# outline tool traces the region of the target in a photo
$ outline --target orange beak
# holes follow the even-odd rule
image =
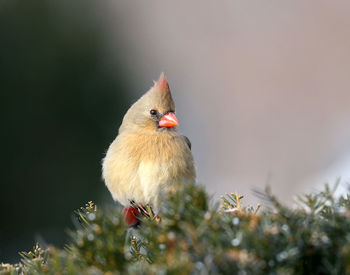
[[[159,127],[171,127],[178,126],[178,121],[174,113],[173,112],[169,112],[162,117],[159,122]]]

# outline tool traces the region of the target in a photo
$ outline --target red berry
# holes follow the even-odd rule
[[[131,206],[124,208],[122,214],[123,212],[124,219],[126,224],[131,227],[136,225],[139,223],[139,219],[136,217],[140,215],[140,214],[139,210]]]

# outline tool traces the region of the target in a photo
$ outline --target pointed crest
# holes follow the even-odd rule
[[[152,102],[154,106],[158,108],[162,111],[175,110],[175,108],[170,89],[168,82],[164,74],[165,73],[161,73],[159,78],[149,92],[147,93],[150,98],[152,98]]]
[[[164,91],[169,90],[169,85],[165,76],[163,72],[162,72],[160,76],[158,81],[154,83],[156,84],[153,86],[159,89],[159,90]]]

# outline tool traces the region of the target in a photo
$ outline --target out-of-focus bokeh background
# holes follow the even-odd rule
[[[112,202],[101,178],[101,160],[109,144],[115,137],[123,115],[130,105],[150,87],[162,70],[166,73],[176,102],[181,131],[191,139],[198,172],[198,181],[216,196],[226,192],[236,191],[247,196],[246,203],[256,203],[252,189],[257,187],[263,189],[267,183],[282,201],[291,202],[294,194],[319,188],[326,182],[333,183],[341,176],[343,187],[350,178],[350,1],[234,1],[230,0],[193,2],[183,1],[38,1],[2,0],[0,4],[0,59],[1,156],[0,237],[0,262],[14,262],[18,260],[17,252],[29,249],[37,241],[61,245],[65,242],[65,228],[72,226],[70,216],[73,210],[91,199],[99,204]]]

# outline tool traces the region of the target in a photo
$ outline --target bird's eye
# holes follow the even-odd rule
[[[157,115],[157,111],[153,109],[151,111],[150,109],[150,114],[154,116],[155,115]]]

